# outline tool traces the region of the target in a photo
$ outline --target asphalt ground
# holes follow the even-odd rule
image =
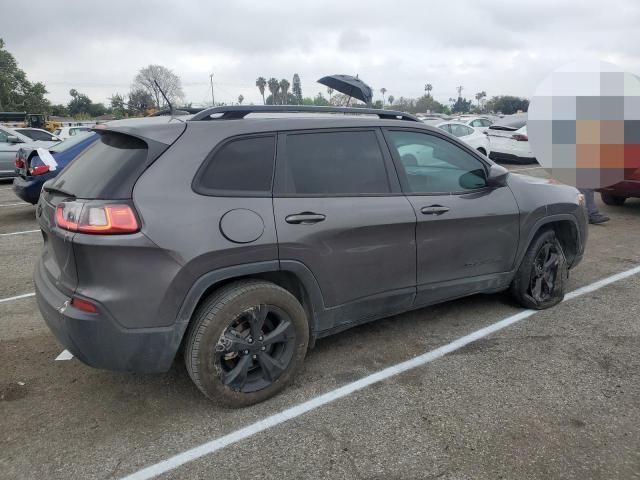
[[[635,275],[541,312],[420,367],[392,377],[167,472],[158,478],[293,479],[309,478],[354,479],[627,479],[640,477],[640,305],[638,299],[640,275]],[[367,324],[317,342],[294,383],[278,397],[249,408],[231,411],[210,402],[192,385],[180,360],[166,375],[131,375],[95,370],[76,361],[53,361],[62,350],[41,319],[33,297],[0,302],[0,479],[99,479],[120,478],[388,367],[449,343],[465,335],[522,311],[505,294],[478,295]],[[613,219],[603,226],[591,226],[586,256],[568,280],[570,291],[640,264],[640,200],[630,200],[622,207],[598,206]],[[0,182],[0,300],[33,291],[31,274],[42,243],[40,233],[3,234],[37,229],[33,206],[18,206],[8,184]],[[543,170],[526,170],[521,173],[544,176]]]

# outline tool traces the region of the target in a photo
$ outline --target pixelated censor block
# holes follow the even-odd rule
[[[640,167],[640,78],[609,63],[594,61],[590,62],[575,62],[552,72],[539,86],[529,105],[527,128],[531,148],[538,161],[556,180],[582,188],[602,188],[622,181]]]

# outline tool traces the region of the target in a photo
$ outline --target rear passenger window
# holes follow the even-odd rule
[[[275,136],[270,136],[251,137],[235,139],[225,144],[208,160],[198,176],[196,183],[196,191],[205,194],[244,194],[249,193],[270,194],[272,181],[275,150]]]
[[[371,131],[344,131],[335,132],[300,134],[287,134],[286,139],[286,151],[282,157],[281,178],[279,192],[287,194],[308,195],[346,195],[379,194],[388,193],[390,189],[383,156],[375,132]]]

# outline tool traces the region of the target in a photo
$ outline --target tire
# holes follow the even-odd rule
[[[562,247],[553,230],[546,229],[536,235],[529,246],[511,285],[510,290],[512,295],[520,305],[530,309],[546,309],[559,303],[564,299],[568,271],[566,259]],[[545,255],[547,254],[555,255],[555,257]],[[540,289],[538,294],[538,285]]]
[[[295,297],[286,290],[270,282],[254,280],[232,282],[211,294],[194,313],[188,332],[184,355],[188,373],[195,384],[209,399],[233,408],[248,406],[265,400],[277,394],[290,382],[304,360],[309,342],[309,329],[305,310]]]
[[[615,206],[622,206],[625,202],[627,197],[612,195],[613,194],[603,193],[601,191],[601,198],[604,203],[608,205]]]

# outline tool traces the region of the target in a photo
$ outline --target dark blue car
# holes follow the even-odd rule
[[[13,188],[17,196],[23,200],[32,204],[37,204],[42,187],[46,181],[58,175],[60,171],[90,145],[100,137],[95,133],[91,133],[74,136],[52,146],[48,150],[58,165],[53,171],[38,156],[37,150],[29,149],[21,149],[18,153],[15,161],[17,177],[14,179]]]

